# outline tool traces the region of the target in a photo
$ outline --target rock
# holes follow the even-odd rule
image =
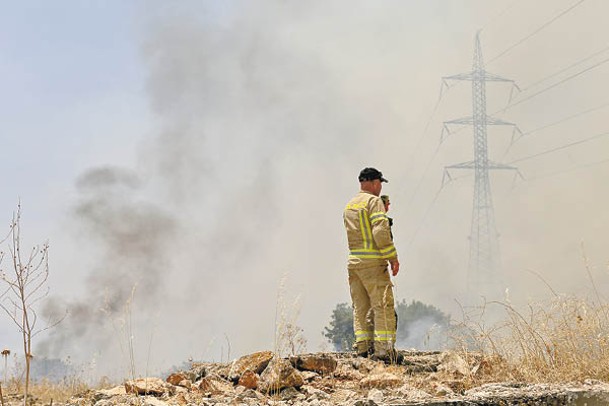
[[[255,400],[253,399],[260,401],[264,400],[264,399],[263,395],[251,389],[245,389],[244,391],[237,395],[236,399],[241,401],[245,401],[247,402]]]
[[[244,372],[249,371],[259,374],[261,374],[268,365],[274,355],[272,351],[262,351],[247,355],[236,360],[231,366],[228,377],[231,381],[238,381],[240,377]]]
[[[143,406],[168,406],[168,403],[153,397],[145,397],[142,403]]]
[[[368,399],[369,400],[362,400],[360,399],[353,403],[353,406],[377,406],[377,403],[372,400]]]
[[[395,375],[387,372],[379,374],[373,374],[366,377],[361,380],[360,385],[363,388],[391,388],[398,387],[403,385],[403,380]]]
[[[293,400],[299,398],[297,397],[304,398],[304,396],[297,390],[293,387],[287,387],[280,392],[281,399],[284,400]]]
[[[429,399],[433,397],[432,395],[422,390],[413,387],[408,384],[404,384],[404,385],[397,389],[397,393],[402,397],[407,400],[424,400]]]
[[[309,382],[320,376],[318,373],[311,371],[301,371],[301,374],[304,380]]]
[[[351,360],[350,364],[351,364],[353,368],[357,369],[360,373],[367,374],[371,373],[372,370],[380,368],[385,369],[385,364],[381,361],[376,361],[366,358],[358,358]]]
[[[329,399],[330,395],[327,393],[321,390],[309,385],[303,385],[300,389],[303,394],[308,398],[319,399]]]
[[[358,381],[363,379],[364,375],[358,370],[354,368],[352,364],[346,363],[339,363],[334,373],[334,377],[346,380]]]
[[[192,382],[187,374],[181,372],[179,373],[174,373],[170,375],[167,377],[166,382],[175,386],[177,386],[190,389],[192,386]]]
[[[102,389],[95,392],[93,396],[93,399],[95,402],[103,399],[107,399],[116,396],[120,395],[124,395],[127,393],[124,385],[120,386],[117,386],[113,388],[107,389]]]
[[[333,403],[341,403],[348,402],[352,401],[358,397],[358,394],[354,391],[346,389],[334,389],[332,394],[331,397],[333,401]]]
[[[176,386],[183,380],[185,380],[189,378],[183,373],[172,373],[166,378],[166,382]]]
[[[102,399],[94,403],[94,406],[115,406],[118,402],[114,399]],[[79,405],[82,403],[78,403]]]
[[[275,357],[269,364],[260,376],[259,389],[263,392],[267,393],[272,392],[277,392],[288,387],[300,387],[305,383],[299,371],[294,368],[288,360]]]
[[[238,381],[238,385],[250,389],[255,389],[257,388],[259,384],[260,376],[255,372],[250,370],[246,370],[240,377]]]
[[[431,385],[434,390],[434,395],[437,396],[444,396],[451,395],[454,393],[452,389],[446,385],[445,385],[441,383],[434,383]]]
[[[171,394],[175,393],[173,387],[165,382],[159,378],[138,378],[140,379],[130,380],[125,382],[124,386],[127,393],[142,395],[149,395],[160,396],[166,393]]]
[[[374,388],[368,392],[368,393],[367,397],[370,402],[370,400],[378,404],[379,404],[383,401],[384,397],[383,392],[378,389]]]
[[[189,377],[192,382],[195,382],[204,377],[210,376],[214,376],[219,377],[224,379],[228,379],[229,374],[233,364],[217,363],[193,363],[191,369],[189,373]]]
[[[229,393],[233,391],[233,386],[230,382],[224,381],[218,378],[210,376],[202,378],[198,385],[199,389],[205,393],[216,394],[222,394]]]
[[[307,355],[303,355],[291,357],[290,361],[294,367],[300,370],[316,372],[323,375],[333,373],[338,364],[336,359],[331,357],[326,354],[309,354]]]
[[[173,398],[174,403],[176,403],[180,405],[185,405],[189,403],[186,397],[186,394],[184,393],[179,393]]]
[[[453,352],[446,352],[442,355],[440,364],[437,368],[438,372],[445,372],[451,374],[457,375],[466,376],[470,374],[470,370],[469,366],[466,361],[457,354]]]

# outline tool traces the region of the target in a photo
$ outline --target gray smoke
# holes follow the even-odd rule
[[[142,56],[148,70],[147,87],[156,131],[142,146],[136,173],[117,168],[92,170],[77,181],[79,201],[73,213],[85,255],[96,258],[83,299],[69,304],[70,316],[46,344],[48,353],[106,351],[117,339],[111,325],[130,302],[141,361],[163,368],[189,359],[217,359],[273,348],[277,302],[301,296],[299,321],[315,351],[335,304],[349,300],[345,269],[346,245],[341,216],[344,203],[357,191],[356,173],[365,166],[377,166],[391,180],[384,191],[392,196],[395,240],[404,265],[396,281],[396,298],[418,299],[447,311],[456,310],[465,285],[472,189],[471,178],[447,186],[432,207],[428,207],[440,185],[442,166],[471,160],[471,138],[466,130],[450,138],[434,156],[442,121],[471,114],[470,90],[465,86],[453,89],[430,119],[441,76],[470,70],[474,31],[498,11],[487,2],[473,1],[470,8],[439,2],[306,2],[260,1],[148,3],[144,12]],[[568,289],[579,262],[578,241],[585,236],[597,261],[602,250],[601,227],[607,224],[604,207],[607,195],[602,174],[581,181],[574,175],[567,189],[557,180],[542,190],[527,186],[510,192],[510,179],[493,180],[498,226],[502,235],[506,279],[513,285],[512,299],[537,295],[547,289],[525,270],[530,266]],[[564,65],[570,60],[545,60],[524,70],[522,60],[508,58],[489,68],[492,72],[530,82],[550,70]],[[579,109],[573,105],[551,118],[546,104],[512,118],[529,129]],[[489,26],[483,38],[491,56],[528,30],[501,31]],[[551,142],[534,142],[530,150],[516,146],[515,157],[543,150]],[[509,89],[495,97],[489,88],[489,103],[505,102]],[[561,42],[567,53],[577,49],[576,44]],[[531,173],[544,168],[542,163],[525,168]],[[504,152],[508,141],[492,149]],[[587,129],[602,121],[583,123]],[[285,275],[288,287],[279,288]],[[509,133],[496,136],[509,141]]]
[[[92,356],[102,357],[105,369],[112,363],[109,356],[117,357],[118,346],[127,344],[116,339],[117,335],[129,336],[129,328],[136,330],[150,322],[145,316],[141,325],[139,321],[130,327],[131,306],[144,306],[146,315],[154,314],[162,303],[171,240],[175,237],[176,225],[171,215],[142,199],[138,194],[141,184],[136,174],[123,168],[95,168],[82,175],[75,183],[80,199],[73,211],[80,235],[78,245],[85,251],[97,257],[93,269],[81,269],[75,263],[74,271],[88,272],[87,283],[82,300],[68,302],[54,297],[45,308],[45,314],[49,319],[67,309],[68,315],[58,328],[53,329],[49,337],[41,343],[38,349],[43,355],[64,354],[76,355],[76,359],[90,360]]]

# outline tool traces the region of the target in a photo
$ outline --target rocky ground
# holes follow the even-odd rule
[[[306,406],[343,405],[356,406],[397,405],[609,405],[609,383],[589,380],[583,382],[564,384],[531,384],[512,382],[490,383],[482,377],[501,364],[477,355],[469,355],[465,358],[452,352],[432,352],[402,351],[405,360],[398,364],[388,364],[344,353],[328,353],[308,354],[284,358],[276,357],[270,350],[245,356],[231,363],[195,363],[190,370],[177,372],[167,377],[138,379],[110,389],[89,391],[71,399],[66,405],[85,406],[139,405],[152,406],[181,405],[241,405]]]

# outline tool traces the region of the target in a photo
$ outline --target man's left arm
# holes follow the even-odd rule
[[[391,231],[381,198],[375,197],[370,202],[369,208],[371,229],[374,241],[381,253],[383,258],[389,260],[390,262],[394,261],[397,263],[397,267],[399,270],[399,262],[397,262],[397,252],[391,237]]]

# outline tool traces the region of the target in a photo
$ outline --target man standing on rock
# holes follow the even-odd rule
[[[387,261],[390,264],[392,275],[396,276],[399,271],[399,263],[396,250],[392,240],[390,228],[383,203],[379,197],[383,182],[388,182],[376,168],[363,168],[359,175],[360,191],[346,206],[343,214],[349,249],[348,269],[350,290],[353,304],[354,328],[357,354],[387,361],[395,359],[396,320],[393,291],[393,287],[387,267]]]

